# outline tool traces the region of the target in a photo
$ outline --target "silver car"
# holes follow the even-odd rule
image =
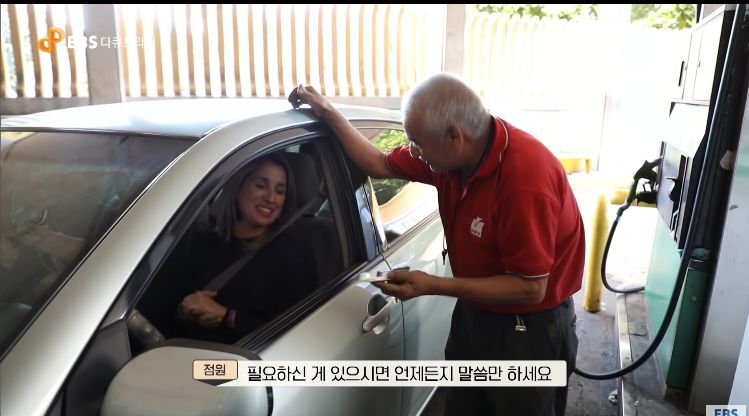
[[[192,361],[197,359],[318,360],[442,360],[454,300],[433,295],[402,302],[386,296],[372,284],[357,279],[364,272],[375,273],[405,266],[439,275],[450,275],[449,262],[443,258],[443,231],[434,188],[420,184],[367,178],[350,162],[329,130],[307,110],[294,110],[283,100],[197,99],[150,101],[74,108],[3,119],[0,160],[0,413],[4,416],[53,415],[203,415],[234,414],[285,415],[413,415],[421,413],[435,389],[428,387],[316,387],[218,388],[192,379]],[[308,209],[295,221],[304,226],[317,261],[315,290],[299,302],[230,345],[159,335],[174,310],[162,307],[180,299],[169,298],[172,281],[163,277],[165,265],[192,255],[182,244],[196,220],[211,210],[211,204],[235,173],[254,159],[276,151],[288,156],[297,185],[297,206]],[[346,107],[341,110],[363,134],[384,150],[406,141],[397,113],[370,108]]]

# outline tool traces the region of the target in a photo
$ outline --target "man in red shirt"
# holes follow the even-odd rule
[[[571,296],[581,288],[585,245],[582,219],[563,167],[553,154],[531,135],[488,113],[477,94],[456,77],[440,73],[417,84],[402,101],[404,125],[410,144],[383,154],[357,130],[313,88],[300,86],[297,90],[300,100],[310,105],[315,113],[329,124],[351,158],[365,173],[374,178],[395,177],[434,185],[438,189],[440,213],[444,226],[451,265],[455,278],[433,276],[420,271],[392,271],[388,283],[376,283],[383,292],[404,300],[423,295],[455,296],[457,300],[445,353],[448,360],[566,360],[568,377],[574,368],[577,344],[574,328],[575,314]],[[564,415],[568,388],[473,388],[461,387],[448,390],[445,415],[483,414]]]

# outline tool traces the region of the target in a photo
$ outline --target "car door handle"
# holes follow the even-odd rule
[[[367,333],[375,330],[375,333],[380,333],[374,329],[376,329],[380,324],[386,323],[390,316],[390,311],[393,305],[397,304],[397,298],[390,296],[385,299],[381,295],[377,295],[370,300],[370,306],[375,302],[380,303],[384,300],[385,302],[383,306],[373,315],[368,316],[364,321],[362,325],[362,332]]]

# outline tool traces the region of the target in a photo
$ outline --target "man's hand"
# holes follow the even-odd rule
[[[372,284],[379,288],[387,295],[394,296],[402,300],[406,300],[423,295],[434,294],[434,283],[439,278],[420,271],[393,270],[387,273],[387,282],[375,282]]]
[[[180,313],[187,318],[195,322],[204,327],[212,328],[219,327],[228,308],[218,303],[213,299],[217,293],[213,291],[197,291],[185,297],[180,305]]]
[[[329,101],[311,86],[305,86],[301,84],[289,95],[289,100],[295,108],[302,104],[309,104],[313,111],[318,117],[325,118],[326,113],[330,111],[330,105]]]
[[[357,129],[349,121],[346,117],[331,104],[328,100],[312,87],[300,84],[289,96],[289,100],[296,109],[302,104],[309,104],[315,115],[330,127],[335,137],[339,140],[347,154],[366,175],[375,178],[388,178],[393,176],[388,167],[385,158],[385,154]]]

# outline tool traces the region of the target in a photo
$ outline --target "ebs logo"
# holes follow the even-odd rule
[[[706,405],[706,416],[746,416],[746,405],[725,405],[721,406],[715,405]]]

